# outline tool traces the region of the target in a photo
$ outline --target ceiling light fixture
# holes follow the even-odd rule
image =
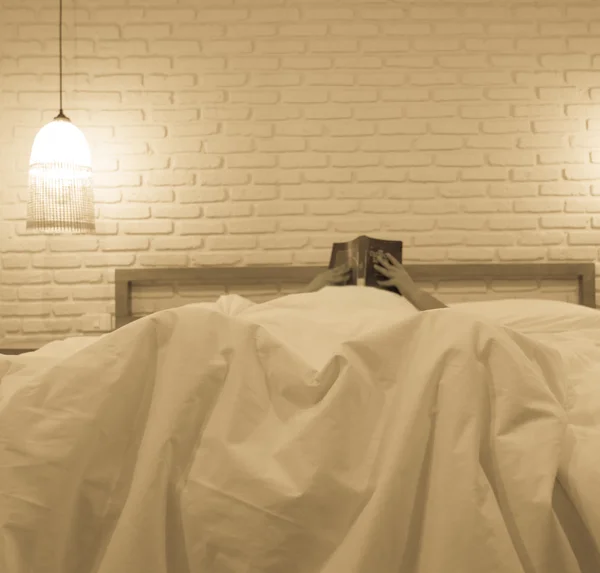
[[[29,164],[29,193],[26,229],[46,233],[93,233],[95,229],[94,204],[92,185],[92,170],[90,149],[84,135],[63,112],[62,49],[62,0],[59,0],[59,61],[60,111],[53,121],[43,126],[34,139]]]

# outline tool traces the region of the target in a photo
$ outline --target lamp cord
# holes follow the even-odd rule
[[[59,116],[63,116],[63,98],[62,75],[62,0],[59,0],[59,75],[60,97],[60,105]]]

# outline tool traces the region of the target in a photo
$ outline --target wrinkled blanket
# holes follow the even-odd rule
[[[0,402],[0,572],[7,573],[595,573],[600,570],[600,325],[580,331],[525,333],[461,307],[418,313],[399,297],[381,290],[349,287],[286,297],[259,306],[235,296],[157,313],[97,339],[14,383],[15,358],[0,357],[1,386],[12,387]]]

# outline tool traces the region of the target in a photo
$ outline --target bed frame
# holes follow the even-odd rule
[[[306,284],[327,267],[315,266],[289,266],[285,267],[263,266],[250,266],[246,267],[206,267],[139,269],[115,269],[115,327],[120,328],[136,319],[132,313],[132,283],[163,282],[173,283],[190,282],[205,285],[219,285],[232,284],[239,286],[244,284],[259,285],[267,282],[282,284]],[[538,263],[533,264],[428,264],[404,265],[407,271],[416,282],[435,280],[511,279],[530,280],[550,279],[559,280],[577,280],[580,305],[596,308],[595,263]]]

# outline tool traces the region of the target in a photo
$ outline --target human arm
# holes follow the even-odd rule
[[[448,306],[430,294],[419,288],[414,282],[404,267],[391,254],[387,254],[378,258],[378,264],[375,265],[375,269],[384,276],[388,277],[387,280],[377,282],[382,286],[395,286],[408,301],[419,310],[428,310],[444,308]]]
[[[308,293],[315,292],[326,286],[331,286],[345,284],[349,278],[350,268],[348,264],[344,264],[332,269],[328,269],[320,273],[305,287],[298,292],[301,293]]]

